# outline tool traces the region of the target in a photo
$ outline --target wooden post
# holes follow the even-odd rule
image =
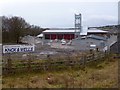
[[[51,70],[51,59],[52,61],[50,54],[47,54],[47,63],[45,63],[45,68],[44,66],[45,70],[44,68],[45,71],[50,70]]]
[[[31,71],[31,54],[29,52],[28,57],[28,62],[27,60],[28,68],[28,72]]]
[[[86,61],[86,56],[84,54],[82,57],[82,67],[83,71],[85,71],[85,67]]]
[[[92,61],[96,58],[93,57],[95,56],[93,52],[92,57],[93,60]]]
[[[11,73],[12,71],[12,62],[10,53],[8,54],[9,56],[7,63],[7,73]]]
[[[93,52],[92,48],[91,50],[90,48],[90,54],[94,53]]]

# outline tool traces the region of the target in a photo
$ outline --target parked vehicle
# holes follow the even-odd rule
[[[63,45],[67,44],[66,43],[66,42],[63,38],[61,41],[62,46]]]
[[[72,43],[71,39],[67,44],[67,45],[71,45]]]
[[[90,46],[90,50],[96,50],[96,45],[95,44],[91,44]]]

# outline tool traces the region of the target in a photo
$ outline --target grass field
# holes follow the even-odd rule
[[[72,69],[60,71],[48,72],[28,73],[23,73],[14,75],[4,76],[3,77],[3,88],[117,88],[118,80],[118,59],[111,59],[107,60],[106,58],[106,60],[99,62],[90,63],[87,65],[86,66],[84,70],[74,70]]]

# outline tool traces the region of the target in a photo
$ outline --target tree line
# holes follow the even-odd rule
[[[35,36],[41,33],[42,33],[43,30],[46,30],[40,27],[41,26],[31,25],[25,21],[26,20],[21,17],[14,16],[10,17],[2,16],[2,43],[20,43],[20,37],[23,37],[27,35]]]

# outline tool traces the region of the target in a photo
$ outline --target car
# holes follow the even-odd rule
[[[67,45],[71,45],[72,43],[71,39],[67,44]]]
[[[63,39],[61,42],[62,45],[65,45],[66,43],[65,39],[64,41]]]
[[[96,50],[96,45],[95,44],[91,44],[90,46],[90,50]]]

